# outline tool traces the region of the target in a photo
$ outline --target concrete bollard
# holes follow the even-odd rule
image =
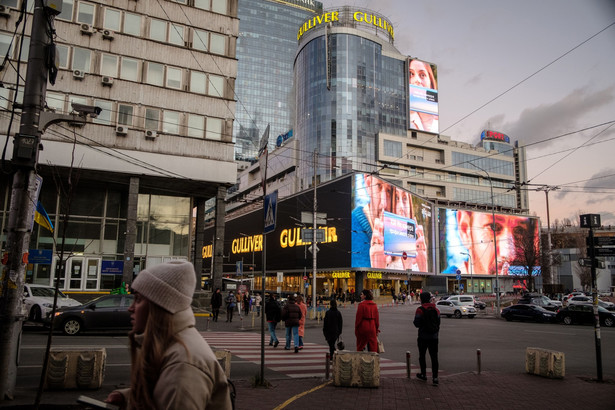
[[[244,330],[243,321],[243,317],[240,313],[240,330]]]
[[[210,319],[209,317],[207,318],[206,331],[210,331]]]
[[[411,355],[410,351],[407,351],[406,354],[406,358],[407,374],[407,378],[411,379]]]
[[[477,349],[477,369],[479,376],[481,373],[481,350],[479,349]]]

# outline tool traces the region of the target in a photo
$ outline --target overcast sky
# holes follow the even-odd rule
[[[438,64],[438,80],[441,133],[454,139],[476,144],[484,128],[504,133],[527,148],[529,182],[560,188],[549,193],[550,223],[568,218],[578,226],[580,213],[600,213],[603,225],[615,225],[615,91],[615,0],[517,0],[512,2],[500,0],[433,0],[426,2],[403,0],[363,0],[331,1],[323,0],[324,9],[342,5],[353,5],[379,12],[390,20],[395,30],[395,46],[402,53]],[[531,191],[530,196],[530,213],[540,216],[543,227],[547,225],[545,192]]]

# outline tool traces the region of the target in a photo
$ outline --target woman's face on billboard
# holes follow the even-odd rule
[[[427,64],[421,61],[417,60],[412,60],[410,63],[409,73],[410,77],[410,84],[422,87],[429,88],[434,88],[429,74],[431,69]]]

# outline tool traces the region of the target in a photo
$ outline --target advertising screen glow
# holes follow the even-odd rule
[[[409,113],[410,117],[409,124],[409,129],[438,133],[439,129],[438,95],[437,80],[437,68],[435,64],[431,64],[417,59],[409,59],[408,63],[409,71]]]

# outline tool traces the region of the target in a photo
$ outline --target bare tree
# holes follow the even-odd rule
[[[528,285],[528,290],[533,291],[534,289],[534,283],[532,273],[535,266],[541,266],[540,247],[540,236],[536,234],[533,229],[516,229],[513,234],[515,251],[515,259],[513,265],[524,266]]]

